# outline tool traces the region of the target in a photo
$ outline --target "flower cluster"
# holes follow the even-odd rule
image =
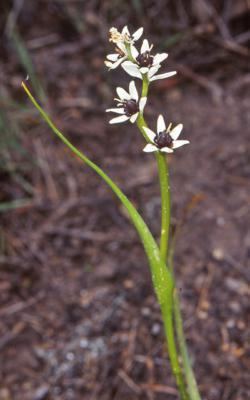
[[[168,78],[176,74],[176,71],[167,72],[158,74],[163,62],[168,58],[168,53],[160,53],[152,54],[153,44],[150,45],[148,39],[143,39],[139,52],[134,43],[141,38],[144,28],[140,28],[131,34],[126,25],[120,32],[114,27],[109,30],[110,36],[109,40],[116,45],[114,53],[108,55],[105,61],[105,65],[111,70],[121,66],[131,77],[142,79],[144,88],[148,88],[149,84],[156,80]],[[121,123],[129,120],[132,123],[136,122],[142,132],[148,143],[143,150],[145,152],[151,152],[158,151],[168,153],[172,153],[174,149],[190,142],[186,140],[177,140],[183,128],[182,124],[177,125],[175,128],[171,129],[171,123],[167,129],[163,118],[160,114],[157,121],[157,129],[156,133],[147,127],[143,117],[144,108],[148,99],[145,94],[139,97],[134,80],[129,83],[129,92],[120,87],[116,89],[118,97],[114,99],[117,103],[116,108],[108,109],[105,111],[120,114],[109,121],[110,124]]]

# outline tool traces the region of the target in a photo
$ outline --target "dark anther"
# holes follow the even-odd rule
[[[143,53],[138,55],[138,57],[136,59],[140,67],[151,67],[153,63],[153,56],[149,53],[151,52],[147,51]]]
[[[166,147],[171,148],[172,146],[173,140],[169,133],[165,132],[158,133],[154,140],[155,143],[160,149]]]
[[[125,101],[124,106],[125,115],[130,117],[131,116],[136,113],[139,112],[139,108],[137,102],[134,100],[133,99]]]

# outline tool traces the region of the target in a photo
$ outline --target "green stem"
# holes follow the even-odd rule
[[[157,159],[159,179],[160,183],[161,195],[161,229],[160,248],[160,252],[163,260],[167,260],[168,246],[169,237],[170,221],[170,198],[169,179],[168,174],[167,161],[165,155],[159,152],[158,152],[156,157]]]
[[[161,205],[162,209],[161,214],[161,228],[160,251],[163,260],[168,260],[169,266],[172,271],[172,278],[175,285],[175,281],[173,273],[173,260],[175,237],[173,240],[172,247],[171,245],[168,254],[168,248],[170,225],[170,201],[169,178],[168,174],[167,161],[163,154],[159,153],[157,157],[159,178],[161,191]],[[186,343],[183,327],[183,322],[181,313],[179,297],[176,288],[174,289],[173,308],[174,318],[177,337],[180,352],[182,360],[184,372],[187,384],[188,392],[190,400],[201,400],[198,389],[195,377],[190,360]]]
[[[142,92],[141,97],[147,97],[148,93],[149,86],[149,82],[146,73],[143,77],[142,84]]]
[[[179,347],[186,379],[188,392],[191,400],[201,400],[197,383],[192,366],[188,350],[184,331],[183,326],[183,321],[181,312],[180,299],[177,289],[174,289],[174,298],[173,302],[175,326],[177,337]],[[174,280],[174,254],[176,238],[178,236],[179,228],[177,227],[174,235],[172,238],[171,243],[168,254],[168,264],[171,271]]]
[[[174,281],[171,273],[171,279],[173,286],[163,288],[164,300],[161,304],[161,311],[164,325],[164,329],[167,341],[169,355],[172,371],[175,377],[176,383],[182,400],[189,400],[189,397],[186,391],[185,383],[178,358],[178,354],[175,341],[173,318],[173,303]],[[168,179],[166,179],[167,167],[166,161],[164,157],[161,153],[157,152],[156,157],[158,165],[161,187],[162,204],[164,204],[164,212],[162,216],[162,232],[163,236],[161,239],[161,244],[162,248],[160,249],[161,259],[165,262],[167,256],[169,224],[170,220],[170,197],[168,185]],[[149,141],[144,131],[143,127],[146,127],[147,125],[142,113],[140,113],[137,119],[137,126],[146,140]],[[147,77],[144,75],[142,85],[142,97],[147,96],[149,83]],[[166,267],[166,270],[170,271],[171,270]]]
[[[188,352],[185,336],[183,328],[183,323],[180,306],[179,296],[177,291],[175,288],[174,293],[174,300],[173,302],[174,306],[174,310],[175,324],[177,336],[178,343],[180,350],[181,355],[187,383],[188,388],[188,392],[191,400],[201,400],[201,396],[200,396],[195,376],[192,367],[190,359]]]
[[[178,293],[175,287],[174,291],[173,304],[173,309],[177,339],[181,356],[190,400],[201,400],[199,393],[198,388],[188,353],[184,332]],[[168,242],[170,226],[170,203],[169,180],[167,166],[167,162],[163,154],[157,157],[158,164],[158,168],[161,191],[162,219],[161,229],[160,252],[163,260],[167,260],[168,250]],[[171,257],[169,266],[173,266],[173,250],[171,247],[170,252]],[[172,275],[173,281],[174,283],[174,275]]]
[[[127,52],[127,57],[129,61],[134,62],[135,62],[135,60],[132,55],[131,49],[131,45],[128,43],[125,44],[125,45]]]
[[[164,325],[165,334],[167,339],[168,349],[169,354],[170,358],[171,368],[176,380],[176,383],[182,400],[189,400],[189,397],[187,393],[183,375],[178,358],[178,353],[176,347],[174,331],[173,316],[173,301],[172,304],[166,304],[161,308]]]

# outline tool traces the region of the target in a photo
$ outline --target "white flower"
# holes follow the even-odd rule
[[[110,42],[116,43],[117,44],[124,43],[128,43],[132,44],[140,38],[143,33],[143,29],[142,27],[140,28],[135,32],[131,35],[126,25],[123,27],[121,34],[116,28],[112,27],[109,32],[110,34]]]
[[[151,52],[153,45],[150,46],[148,40],[144,39],[139,54],[135,47],[131,48],[131,52],[135,62],[129,61],[124,61],[122,64],[123,69],[130,75],[142,79],[143,74],[147,74],[149,81],[154,81],[154,80],[167,78],[176,74],[176,71],[174,71],[158,75],[155,75],[161,66],[161,63],[168,57],[168,53],[157,53],[155,56],[151,55]]]
[[[120,64],[128,58],[128,51],[133,52],[137,51],[133,45],[134,42],[138,40],[141,36],[143,32],[143,28],[139,28],[136,32],[131,35],[126,25],[121,33],[115,28],[111,28],[109,32],[110,32],[110,41],[116,44],[116,53],[114,53],[107,55],[107,59],[104,63],[109,69],[113,69],[117,68]],[[130,48],[127,49],[126,45],[130,44]]]
[[[143,112],[147,99],[146,97],[142,97],[139,101],[138,93],[134,81],[131,81],[129,85],[129,92],[125,91],[123,88],[119,87],[116,90],[119,97],[118,99],[115,99],[118,103],[116,108],[107,109],[106,112],[113,112],[121,115],[110,120],[109,123],[111,124],[124,122],[128,120],[133,123],[135,122],[139,114],[139,112]]]
[[[114,53],[107,55],[107,60],[104,61],[105,65],[110,69],[114,69],[116,68],[123,62],[128,58],[128,52],[126,47],[124,43],[120,42],[122,43],[117,43],[116,52],[117,53]],[[135,49],[135,48],[132,44],[130,47],[132,52],[132,48]]]
[[[166,127],[163,116],[159,115],[157,122],[157,133],[154,132],[147,127],[143,127],[146,134],[151,143],[149,143],[144,147],[143,152],[150,152],[159,151],[167,153],[172,153],[174,149],[175,149],[191,142],[187,140],[177,140],[183,128],[183,124],[179,124],[171,130],[171,123],[167,130]]]

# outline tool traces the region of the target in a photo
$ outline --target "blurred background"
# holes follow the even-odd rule
[[[146,259],[137,236],[124,211],[104,183],[76,158],[54,137],[28,100],[20,86],[22,80],[29,74],[29,87],[63,132],[118,183],[140,211],[155,235],[159,235],[160,200],[154,156],[142,153],[143,141],[135,127],[128,124],[110,126],[105,109],[112,106],[116,85],[127,87],[129,79],[122,70],[108,71],[103,63],[106,54],[112,52],[112,46],[108,41],[108,29],[113,26],[120,29],[127,24],[132,32],[143,25],[146,36],[155,46],[155,51],[170,52],[162,71],[179,70],[177,77],[152,83],[146,116],[152,129],[159,113],[163,113],[168,121],[184,124],[183,138],[189,139],[192,143],[170,157],[173,225],[181,224],[175,262],[182,302],[187,337],[203,399],[212,400],[246,400],[250,394],[248,371],[250,367],[247,345],[247,314],[249,318],[247,257],[250,251],[248,192],[249,186],[249,94],[250,82],[249,63],[250,23],[249,0],[191,0],[130,0],[125,2],[118,0],[58,0],[14,1],[2,0],[0,4],[0,299],[0,400],[128,400],[149,400],[178,399],[168,365],[159,310],[153,292]]]

